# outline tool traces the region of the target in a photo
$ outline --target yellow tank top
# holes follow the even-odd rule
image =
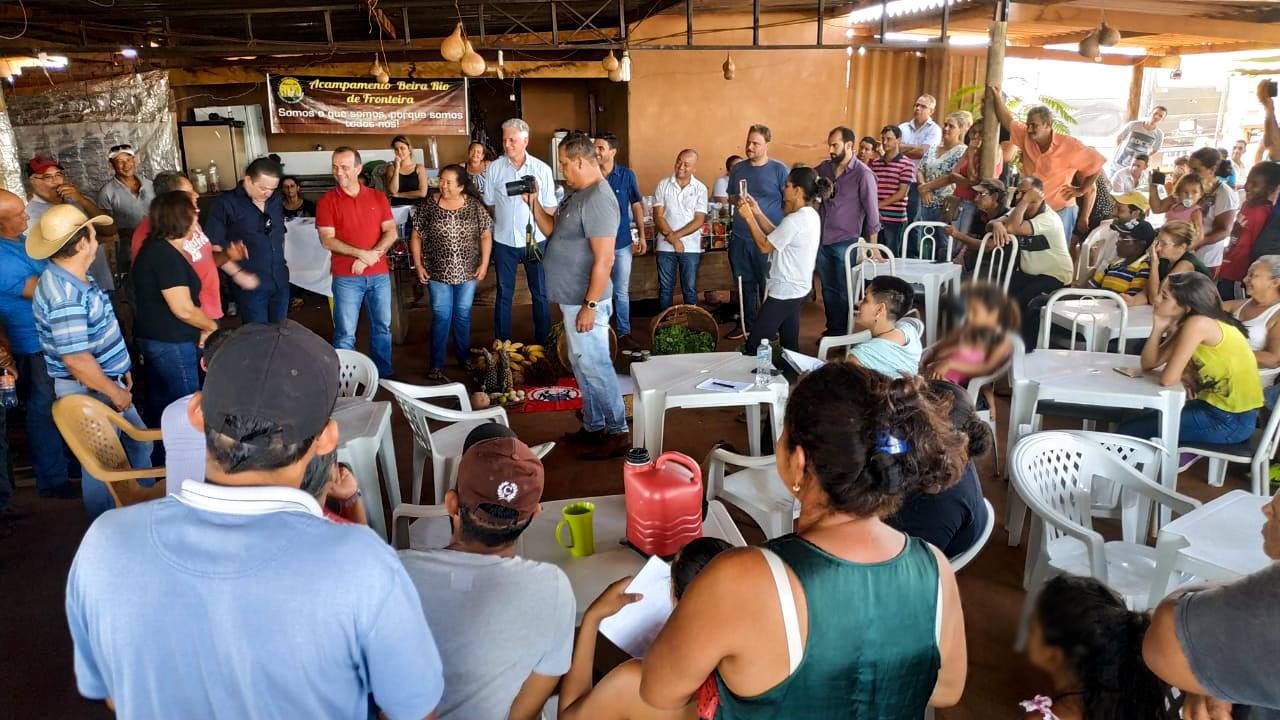
[[[1263,406],[1263,397],[1260,376],[1255,356],[1244,334],[1228,323],[1217,321],[1222,333],[1222,340],[1216,345],[1201,344],[1194,350],[1192,362],[1199,379],[1200,390],[1197,397],[1222,410],[1234,413],[1246,412]]]

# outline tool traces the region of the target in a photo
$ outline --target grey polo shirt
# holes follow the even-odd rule
[[[155,195],[151,180],[137,175],[140,185],[139,194],[135,196],[119,179],[113,176],[99,191],[98,203],[102,210],[113,217],[117,227],[129,231],[127,235],[122,232],[122,238],[131,238],[132,231],[141,225],[143,218],[147,217],[151,203]]]
[[[544,265],[548,300],[556,304],[577,306],[583,304],[589,283],[594,256],[588,239],[592,237],[615,237],[620,220],[618,204],[610,185],[604,179],[585,189],[574,191],[564,199],[556,218],[555,228],[549,240],[544,258]],[[594,300],[611,297],[611,283],[601,297]]]

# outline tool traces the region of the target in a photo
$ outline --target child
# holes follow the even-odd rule
[[[595,720],[709,720],[715,717],[718,698],[714,675],[699,689],[696,701],[679,710],[662,711],[648,706],[640,697],[641,659],[632,659],[614,668],[593,688],[591,683],[596,637],[600,621],[616,613],[627,605],[641,599],[640,595],[623,592],[631,580],[628,576],[607,587],[584,613],[569,672],[562,679],[559,692],[560,718],[567,720],[589,718]],[[673,604],[678,602],[691,582],[716,556],[733,547],[723,539],[702,537],[691,541],[681,549],[671,563],[671,585]]]
[[[1161,227],[1150,250],[1150,274],[1146,287],[1148,302],[1154,306],[1161,287],[1162,279],[1176,273],[1197,271],[1211,278],[1212,274],[1191,248],[1199,233],[1196,226],[1186,221],[1170,221]]]
[[[1020,327],[1020,311],[998,283],[974,282],[965,286],[966,312],[964,325],[950,333],[928,351],[922,362],[922,374],[932,379],[944,379],[964,387],[971,378],[991,374],[1007,360],[1013,347],[1007,335]]]
[[[1255,241],[1271,216],[1277,193],[1280,189],[1280,162],[1266,161],[1254,166],[1249,172],[1244,186],[1245,200],[1236,217],[1231,236],[1231,241],[1218,272],[1220,294],[1226,300],[1235,300],[1235,283],[1243,281],[1251,263],[1259,257],[1254,252]]]
[[[1188,173],[1178,180],[1171,195],[1163,198],[1157,197],[1156,184],[1149,185],[1149,202],[1152,213],[1165,213],[1165,221],[1184,221],[1192,223],[1198,230],[1198,237],[1203,234],[1203,213],[1200,207],[1204,194],[1204,188],[1200,177],[1193,173]]]
[[[1173,720],[1177,714],[1169,709],[1170,689],[1145,666],[1142,657],[1142,640],[1150,621],[1150,615],[1128,611],[1121,599],[1099,581],[1086,577],[1058,576],[1047,583],[1039,593],[1029,631],[1028,657],[1032,664],[1050,676],[1055,694],[1021,702],[1025,720]]]

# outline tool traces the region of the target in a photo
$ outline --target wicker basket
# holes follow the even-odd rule
[[[681,304],[671,306],[654,317],[651,323],[651,337],[655,338],[660,329],[675,325],[682,325],[694,332],[704,331],[712,336],[714,343],[718,344],[720,337],[719,327],[714,317],[707,311],[696,305]]]
[[[556,341],[556,346],[557,358],[562,366],[571,374],[573,373],[573,368],[568,348],[566,335],[561,331]],[[609,327],[609,340],[610,356],[611,362],[616,363],[618,355],[618,339],[616,333],[612,327]]]

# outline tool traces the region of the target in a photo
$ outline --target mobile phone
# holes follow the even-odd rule
[[[1151,182],[1158,185],[1162,185],[1165,184],[1167,175],[1162,169],[1157,168],[1151,171]]]
[[[1268,96],[1272,98],[1276,98],[1280,89],[1276,80],[1268,80],[1266,86]]]
[[[1131,378],[1139,378],[1144,375],[1144,371],[1140,368],[1122,367],[1114,367],[1113,370],[1118,373]]]
[[[747,190],[747,180],[739,180],[739,191],[738,196],[741,198],[746,197],[748,193]]]

